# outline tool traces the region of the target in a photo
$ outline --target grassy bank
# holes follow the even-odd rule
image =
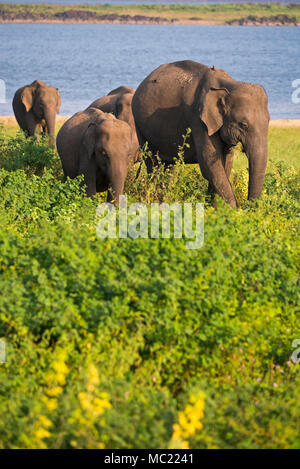
[[[295,120],[291,119],[292,120],[274,120],[270,122],[269,138],[270,146],[269,151],[271,156],[270,161],[278,161],[286,159],[297,168],[300,166],[300,141],[299,137],[300,129],[300,119]],[[5,130],[5,135],[8,137],[15,137],[19,131],[19,127],[14,117],[12,116],[0,116],[0,127]],[[62,125],[71,116],[58,115],[56,119],[56,134]],[[235,164],[239,168],[248,166],[246,159],[242,156],[236,159]]]
[[[239,4],[207,5],[158,5],[89,5],[85,4],[79,5],[23,4],[0,4],[0,17],[5,21],[59,21],[80,22],[84,21],[93,23],[99,21],[103,15],[124,15],[134,17],[140,15],[152,18],[158,18],[183,22],[200,21],[214,24],[218,23],[222,24],[238,20],[245,19],[249,17],[253,19],[268,18],[274,18],[280,15],[285,15],[290,18],[294,18],[300,24],[300,5],[292,4],[288,5],[272,4]],[[81,14],[70,14],[66,14],[71,11],[81,12]],[[108,22],[113,20],[106,19]]]
[[[299,308],[299,172],[300,150],[299,128],[274,128],[270,129],[268,170],[261,200],[251,204],[246,201],[247,177],[243,156],[239,154],[232,176],[234,189],[243,210],[234,211],[220,200],[217,212],[212,208],[207,193],[207,185],[196,166],[177,165],[171,174],[158,171],[155,180],[149,181],[143,169],[138,180],[134,181],[135,170],[128,173],[126,189],[130,202],[183,201],[205,203],[205,244],[200,250],[187,250],[184,239],[99,239],[96,235],[96,205],[105,197],[101,194],[94,200],[85,199],[78,180],[62,183],[62,172],[57,154],[42,141],[25,140],[22,134],[8,135],[4,127],[0,129],[0,338],[6,342],[6,363],[0,363],[0,448],[183,448],[299,448],[299,404],[300,366],[292,362],[293,340],[300,339]]]

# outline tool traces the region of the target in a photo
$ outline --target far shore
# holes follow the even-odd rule
[[[253,20],[246,18],[228,21],[214,20],[210,19],[208,20],[204,20],[196,18],[186,19],[169,19],[161,17],[157,18],[147,17],[136,19],[134,17],[128,18],[124,20],[119,18],[113,20],[105,19],[106,20],[91,19],[87,20],[79,19],[29,19],[22,18],[18,19],[10,19],[6,20],[0,17],[0,24],[74,24],[87,25],[91,24],[98,25],[155,25],[163,25],[167,26],[174,25],[205,26],[257,26],[298,27],[300,26],[300,22],[286,20],[280,21],[276,18],[267,18],[261,21]]]
[[[278,3],[274,4],[177,4],[122,4],[121,0],[119,4],[86,4],[81,4],[72,5],[60,4],[10,4],[0,3],[0,23],[53,24],[75,24],[152,25],[204,25],[257,26],[300,26],[300,5],[294,4],[283,5]]]
[[[272,119],[270,122],[270,126],[277,127],[285,128],[286,127],[300,127],[300,119]],[[15,117],[11,115],[12,116],[0,116],[0,124],[13,126],[11,125],[17,125],[17,123]],[[62,125],[65,121],[71,117],[71,115],[58,115],[56,119],[56,121],[58,125]]]
[[[4,20],[0,18],[0,24],[85,24],[106,25],[104,24],[118,25],[122,24],[123,25],[191,25],[214,26],[230,26],[227,22],[222,21],[204,20],[198,20],[200,19],[192,20],[169,20],[164,18],[154,19],[146,18],[137,20],[133,19],[119,20],[121,19],[111,20],[89,20],[71,19],[67,20],[49,19],[39,19],[35,20],[31,19],[24,19]],[[300,23],[291,25],[294,26],[300,26]],[[259,24],[262,25],[269,25],[267,24]],[[274,25],[279,26],[279,23]]]

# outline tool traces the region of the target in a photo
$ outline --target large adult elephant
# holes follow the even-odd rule
[[[150,148],[154,153],[158,151],[161,158],[166,164],[172,164],[178,152],[178,146],[182,144],[182,137],[188,127],[192,129],[190,148],[185,148],[184,159],[186,163],[199,163],[202,174],[209,182],[210,189],[217,193],[234,208],[238,206],[229,179],[232,166],[232,147],[241,142],[249,161],[249,178],[248,199],[258,198],[262,190],[267,162],[268,144],[267,140],[269,120],[268,103],[266,92],[260,85],[241,82],[234,80],[224,71],[214,67],[210,68],[194,61],[181,61],[162,65],[151,73],[138,87],[133,97],[132,106],[138,137],[142,146],[148,140]],[[148,172],[152,171],[149,159],[147,163]]]
[[[135,90],[126,86],[121,86],[111,91],[107,95],[96,100],[91,103],[88,107],[89,108],[93,107],[102,110],[103,112],[110,113],[114,114],[118,119],[123,121],[127,123],[131,127],[133,135],[133,145],[135,145],[135,151],[137,155],[139,148],[139,143],[136,134],[135,124],[132,112],[132,100]]]
[[[28,136],[36,135],[38,138],[37,128],[39,128],[45,133],[49,133],[49,141],[52,146],[54,146],[55,140],[55,127],[56,115],[59,111],[61,103],[61,98],[58,89],[52,86],[46,85],[43,81],[35,80],[29,85],[24,86],[17,90],[14,96],[12,105],[16,119],[21,129],[25,131]]]
[[[61,159],[65,177],[75,178],[83,173],[87,196],[92,196],[99,192],[108,190],[107,201],[114,199],[118,204],[119,197],[123,192],[128,166],[134,158],[132,151],[132,131],[128,124],[115,118],[112,114],[107,114],[95,108],[89,108],[84,111],[77,113],[64,123],[59,132],[56,140],[58,152]]]

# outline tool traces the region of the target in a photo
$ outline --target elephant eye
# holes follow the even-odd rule
[[[248,127],[248,124],[247,123],[243,121],[244,122],[240,122],[239,124],[240,128],[245,129],[249,128]]]

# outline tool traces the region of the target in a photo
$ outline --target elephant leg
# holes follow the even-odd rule
[[[38,139],[38,135],[39,135],[36,131],[37,124],[36,120],[32,114],[30,113],[28,113],[26,117],[26,128],[23,129],[27,135],[27,137],[36,136]]]
[[[110,203],[114,201],[114,196],[112,192],[111,188],[108,188],[107,193],[107,202]]]
[[[84,183],[86,186],[86,193],[87,197],[91,197],[96,194],[96,175],[97,171],[95,159],[91,158],[83,174],[84,174]]]
[[[169,169],[169,168],[174,166],[174,163],[169,161],[165,161],[163,155],[160,156],[160,162],[156,153],[154,156],[152,152],[152,155],[146,158],[145,161],[147,171],[148,175],[152,174],[155,167],[156,167],[161,163],[164,172]]]
[[[164,172],[172,170],[174,167],[174,163],[169,162],[165,162],[164,160],[163,164],[163,168]]]
[[[237,208],[238,205],[229,180],[224,167],[224,156],[222,144],[218,136],[207,137],[202,130],[197,132],[193,132],[193,136],[198,160],[202,174],[209,182],[209,190],[215,192],[234,208]]]
[[[156,167],[158,163],[156,158],[152,155],[151,157],[149,156],[145,159],[145,163],[148,176],[149,174],[150,176],[153,172],[155,166]]]
[[[208,192],[211,197],[215,197],[214,196],[216,193],[214,187],[210,181],[208,183]],[[201,170],[201,167],[200,168]]]
[[[113,195],[111,190],[110,189],[110,184],[107,167],[106,169],[102,167],[101,169],[97,168],[96,179],[96,191],[99,192],[103,192],[107,191],[107,202],[111,202],[113,199]]]
[[[154,158],[151,154],[151,157],[149,156],[142,160],[137,171],[135,178],[135,180],[138,179],[142,166],[144,160],[146,167],[146,169],[148,176],[151,176],[153,172],[154,168],[158,166],[158,160],[155,156]],[[170,163],[163,162],[163,170],[165,171],[170,168],[174,164]]]
[[[109,186],[109,181],[107,173],[107,170],[99,169],[98,167],[96,174],[96,191],[99,192],[104,192],[108,190]]]
[[[154,167],[158,164],[157,158],[155,154],[155,150],[152,148],[147,140],[143,135],[139,128],[136,125],[136,134],[139,145],[141,150],[139,150],[141,155],[142,155],[142,161],[144,160],[146,166],[147,174],[150,175],[154,172],[153,171]],[[143,155],[143,148],[146,142],[148,142],[148,145],[147,150],[152,154],[145,156],[147,155]],[[139,175],[139,170],[138,173]]]
[[[48,129],[46,123],[42,125],[42,132],[46,134],[48,134]]]
[[[35,132],[34,134],[36,137],[38,142],[40,140],[42,133],[43,135],[44,130],[43,125],[41,123],[37,123],[36,126]]]
[[[228,149],[230,150],[225,151],[223,158],[223,164],[228,180],[230,177],[233,164],[234,156],[234,149],[232,148]],[[216,192],[212,184],[209,181],[208,189],[208,193],[212,196],[214,196]]]

